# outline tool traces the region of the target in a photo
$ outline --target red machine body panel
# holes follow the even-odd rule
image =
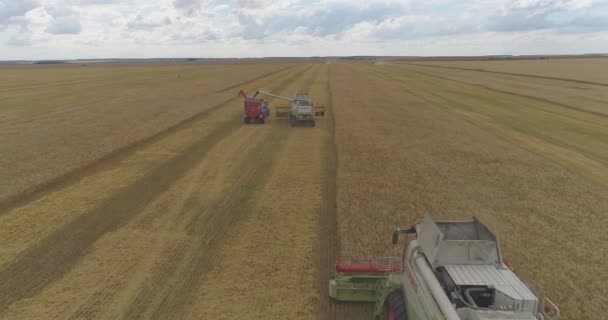
[[[244,100],[244,115],[252,119],[256,119],[259,118],[262,113],[262,109],[263,101],[264,100],[258,99],[249,98]]]
[[[244,123],[256,123],[254,122],[264,123],[265,119],[268,115],[268,107],[264,105],[267,103],[264,99],[257,99],[253,97],[247,97],[246,93],[242,90],[240,90],[239,95],[244,98],[243,111],[243,119]]]

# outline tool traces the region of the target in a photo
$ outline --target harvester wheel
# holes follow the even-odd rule
[[[398,291],[394,291],[389,294],[386,299],[385,304],[387,320],[407,320],[407,313],[405,301],[403,294],[399,289]]]

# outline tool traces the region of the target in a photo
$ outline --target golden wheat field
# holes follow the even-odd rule
[[[468,69],[495,73],[518,74],[538,77],[547,79],[556,78],[571,82],[574,80],[591,84],[608,84],[608,67],[605,58],[589,59],[574,58],[572,59],[546,59],[510,61],[506,60],[482,61],[439,61],[415,62],[419,64],[438,66],[459,69]]]
[[[602,319],[607,312],[608,276],[603,259],[608,255],[608,87],[604,83],[608,59],[478,62],[350,62],[314,63],[309,61],[282,63],[200,64],[146,63],[0,67],[0,319],[371,319],[372,306],[332,303],[326,288],[336,256],[359,257],[402,254],[389,243],[392,229],[413,225],[427,213],[444,220],[479,216],[499,233],[504,255],[510,260],[519,276],[560,305],[563,319]],[[328,111],[315,127],[290,127],[288,121],[271,116],[265,124],[246,125],[241,122],[242,100],[236,95],[241,88],[250,93],[260,89],[287,96],[307,90]],[[283,103],[276,99],[269,99],[271,107]]]

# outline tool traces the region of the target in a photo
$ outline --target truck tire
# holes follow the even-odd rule
[[[260,118],[260,123],[263,124],[265,123],[265,119],[263,118],[264,117]]]
[[[405,300],[401,290],[397,290],[390,293],[387,297],[385,303],[385,312],[387,320],[407,320],[408,319]]]
[[[244,117],[243,121],[246,125],[247,124],[250,122],[250,119],[247,117]]]

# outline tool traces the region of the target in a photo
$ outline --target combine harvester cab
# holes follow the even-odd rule
[[[269,117],[269,110],[266,101],[262,99],[248,98],[243,90],[240,90],[239,95],[243,97],[244,101],[243,110],[243,122],[247,124],[250,123],[265,123],[265,118]]]
[[[307,93],[298,93],[293,99],[277,95],[262,91],[257,91],[255,96],[262,94],[288,101],[290,105],[276,106],[276,117],[280,118],[285,117],[289,118],[290,126],[294,126],[300,123],[307,123],[314,127],[316,122],[314,118],[325,115],[325,106],[316,105]]]
[[[289,115],[290,125],[295,126],[299,122],[307,122],[311,124],[311,126],[315,126],[315,117],[324,115],[324,106],[316,106],[314,102],[307,93],[298,93],[292,103],[291,108],[291,112]]]
[[[406,243],[402,257],[370,259],[366,262],[346,263],[338,261],[336,265],[336,273],[329,283],[329,296],[337,301],[375,302],[374,314],[376,318],[403,320],[407,319],[486,320],[558,320],[559,308],[547,298],[541,299],[529,286],[522,282],[502,259],[498,238],[491,230],[477,219],[469,221],[434,221],[427,215],[423,222],[405,230],[397,229],[393,235],[393,243],[397,244],[401,234],[415,234],[416,238]]]

